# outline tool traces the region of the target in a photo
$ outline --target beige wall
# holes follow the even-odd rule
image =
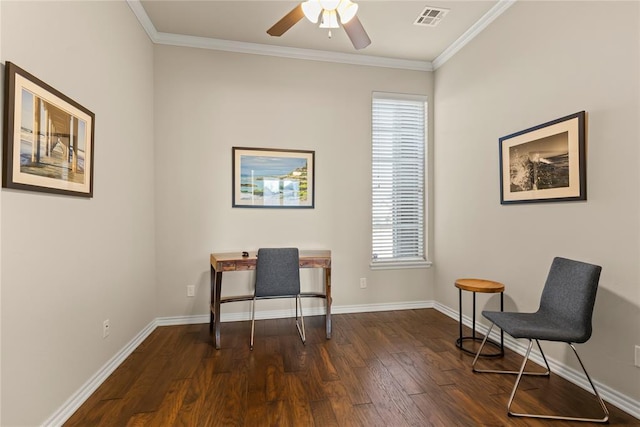
[[[603,265],[603,269],[594,318],[594,332],[591,340],[578,349],[595,380],[637,401],[640,397],[640,368],[633,366],[634,345],[640,345],[640,235],[639,188],[640,14],[637,2],[552,2],[521,2],[516,4],[435,73],[435,269],[438,301],[457,309],[457,295],[452,284],[456,277],[480,275],[506,283],[506,308],[535,311],[550,262],[554,256],[563,256]],[[588,112],[588,202],[500,206],[499,199],[498,138],[581,110]],[[552,358],[576,367],[567,346],[546,345]],[[497,308],[495,297],[487,306]]]
[[[633,346],[640,343],[640,234],[639,149],[639,3],[607,3],[607,19],[602,19],[602,3],[518,2],[434,74],[424,73],[151,45],[125,2],[0,2],[0,61],[13,61],[96,113],[95,197],[90,200],[5,190],[0,193],[2,425],[35,425],[42,423],[155,317],[208,314],[208,252],[282,245],[331,249],[334,255],[333,274],[335,308],[436,300],[457,311],[457,295],[451,283],[459,276],[485,276],[506,282],[508,309],[535,310],[550,258],[559,254],[604,265],[592,340],[579,349],[596,380],[637,401],[640,397],[640,369],[633,367]],[[428,270],[371,271],[368,266],[369,250],[370,103],[372,91],[419,93],[429,96],[434,179],[435,267]],[[583,109],[589,113],[588,202],[508,206],[499,206],[497,144],[498,137]],[[316,208],[311,210],[231,209],[231,150],[233,146],[295,148],[316,150]],[[249,273],[224,278],[228,286],[242,292],[249,290]],[[223,317],[244,316],[249,306],[237,303],[223,307]],[[553,358],[575,366],[562,347],[549,347]],[[100,329],[105,318],[111,319],[112,335],[103,341]],[[305,286],[320,286],[319,275],[305,272]],[[186,285],[197,285],[196,298],[186,298]],[[75,23],[51,30],[51,20]],[[368,289],[359,289],[359,277],[368,277]]]
[[[164,316],[206,314],[208,309],[209,283],[208,253],[216,251],[253,250],[263,246],[293,245],[303,248],[331,248],[333,255],[332,283],[334,307],[355,305],[425,301],[432,300],[431,271],[423,269],[372,272],[369,268],[370,240],[370,116],[372,91],[384,91],[432,95],[432,77],[430,73],[307,61],[166,46],[155,46],[156,223],[159,313]],[[231,158],[233,146],[316,150],[315,209],[244,209],[231,207]],[[241,294],[248,291],[251,280],[249,272],[225,275],[225,288]],[[223,306],[223,317],[248,312],[249,305],[236,303]],[[305,273],[304,286],[321,287],[320,275]],[[196,285],[196,298],[186,298],[186,285]],[[359,289],[360,277],[368,278],[368,289]],[[267,301],[260,305],[267,311],[270,302],[277,306],[278,301]]]
[[[21,2],[1,1],[2,62],[12,61],[94,112],[96,116],[94,198],[87,199],[8,190],[1,191],[2,299],[2,426],[32,426],[41,424],[137,334],[157,316],[154,260],[153,77],[152,45],[125,2]],[[110,318],[112,336],[102,339],[102,321]]]

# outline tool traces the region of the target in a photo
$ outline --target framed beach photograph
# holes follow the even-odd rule
[[[255,148],[232,147],[232,167],[233,171],[232,184],[232,207],[261,208],[314,208],[314,167],[315,151]]]
[[[69,195],[89,198],[93,196],[93,158],[95,115],[89,110],[11,62],[5,62],[5,98],[3,148],[3,172],[2,183],[5,188]]]
[[[586,200],[586,165],[585,142],[585,111],[577,113],[506,136],[499,139],[500,169],[500,190],[501,204],[568,201]]]

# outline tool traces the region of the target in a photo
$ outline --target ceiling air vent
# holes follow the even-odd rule
[[[449,11],[449,9],[438,8],[427,6],[420,14],[414,23],[415,25],[424,26],[435,27],[441,20]]]

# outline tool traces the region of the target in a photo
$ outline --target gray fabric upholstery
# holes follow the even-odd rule
[[[295,296],[300,293],[299,253],[298,248],[262,248],[258,250],[256,269],[255,294],[256,298]]]
[[[601,269],[599,266],[563,258],[556,257],[553,261],[543,290],[538,311],[534,313],[522,313],[487,311],[482,312],[483,316],[493,322],[504,331],[515,338],[522,338],[575,343],[584,343],[590,338],[592,331],[592,316]]]

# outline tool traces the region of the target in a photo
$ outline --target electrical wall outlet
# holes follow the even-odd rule
[[[360,289],[361,287],[363,289],[367,287],[367,279],[365,278],[360,278]]]
[[[188,285],[187,288],[187,296],[190,297],[194,297],[195,295],[195,285]]]
[[[634,364],[636,367],[640,367],[640,345],[635,345],[635,353]]]
[[[103,321],[103,338],[107,338],[109,336],[110,332],[110,323],[109,319],[107,319]]]

